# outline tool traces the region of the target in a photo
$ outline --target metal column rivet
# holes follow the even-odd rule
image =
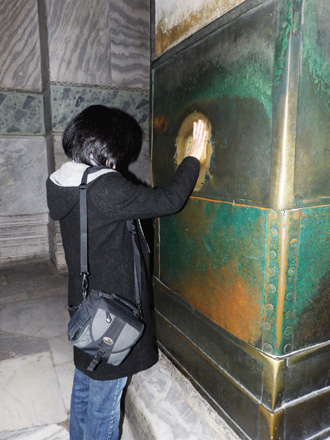
[[[290,244],[292,247],[296,247],[298,243],[298,239],[297,238],[293,238],[290,243]]]
[[[273,236],[277,236],[279,232],[278,231],[276,228],[272,228],[271,227],[270,232]]]
[[[269,331],[270,329],[271,331],[271,324],[269,322],[265,322],[264,325],[264,329]]]
[[[274,306],[270,303],[267,303],[266,308],[268,311],[273,311],[274,310]]]
[[[273,352],[273,348],[271,344],[267,343],[264,343],[263,346],[263,350],[269,353],[272,353]]]
[[[272,267],[269,267],[268,269],[268,273],[270,277],[274,277],[276,274],[276,268]]]
[[[288,272],[289,276],[291,276],[295,275],[296,271],[295,268],[291,267],[292,268],[289,268]]]
[[[283,353],[287,353],[291,352],[292,348],[291,344],[286,344],[284,347],[283,351],[285,352]]]
[[[277,253],[276,252],[272,250],[272,251],[269,252],[269,256],[270,258],[275,259],[277,255]]]
[[[268,292],[272,294],[276,292],[276,286],[273,284],[269,284],[267,288]]]
[[[284,332],[286,336],[290,336],[292,333],[292,328],[291,327],[287,327],[284,331]]]

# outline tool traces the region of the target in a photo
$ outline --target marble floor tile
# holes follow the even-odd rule
[[[10,359],[15,358],[21,356],[35,354],[44,352],[48,352],[50,348],[47,340],[42,338],[37,338],[30,336],[19,335],[12,333],[4,332],[0,330],[0,361],[6,359]]]
[[[5,266],[0,269],[0,279],[6,279],[7,284],[14,283],[18,283],[23,282],[29,280],[47,278],[51,276],[59,276],[56,271],[53,265],[48,261],[41,261],[39,262],[30,263],[22,264],[16,264]]]
[[[67,417],[56,374],[52,362],[50,353],[43,353],[35,355],[27,356],[6,360],[0,362],[0,432],[6,430],[16,430],[49,424],[59,423],[65,421]]]
[[[12,432],[8,432],[0,433],[0,440],[61,440],[69,440],[69,435],[68,431],[64,428],[60,426],[56,425],[47,425],[49,426],[37,427],[23,430]]]
[[[52,354],[53,362],[55,366],[68,362],[72,362],[73,356],[73,348],[72,344],[68,342],[67,334],[55,337],[48,340],[50,348]],[[67,318],[69,320],[69,314]],[[66,322],[64,325],[66,326]]]
[[[55,367],[57,377],[60,388],[61,394],[65,407],[66,411],[69,412],[70,408],[71,392],[73,383],[74,369],[74,365],[72,361],[68,362],[62,364]]]
[[[0,291],[0,305],[7,304],[15,303],[17,302],[29,300],[29,293],[27,292],[20,292],[16,293],[15,290],[13,293],[12,289],[3,289],[3,286],[1,286]]]
[[[0,297],[5,298],[9,296],[16,295],[28,294],[29,295],[26,299],[32,299],[44,296],[67,295],[67,283],[65,279],[60,279],[53,277],[48,277],[46,278],[34,279],[22,281],[14,283],[10,283],[6,285],[0,285]]]
[[[67,321],[68,315],[66,307],[66,297],[49,297],[9,304],[2,305],[0,312],[0,329],[7,332],[37,337],[50,338],[66,334],[66,327],[62,324]],[[57,319],[54,319],[55,315]]]

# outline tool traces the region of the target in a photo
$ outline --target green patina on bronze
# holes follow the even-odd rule
[[[277,29],[273,31],[276,32],[277,36],[276,41],[275,57],[274,74],[274,86],[277,87],[281,84],[281,79],[287,60],[287,50],[288,48],[292,23],[291,16],[292,18],[292,0],[289,0],[284,2],[278,2],[278,13],[280,18],[277,22]]]
[[[197,189],[181,213],[157,220],[155,263],[156,310],[161,319],[160,342],[214,401],[220,404],[251,439],[261,440],[291,438],[295,440],[316,437],[326,429],[329,412],[328,371],[330,339],[330,178],[330,108],[330,3],[326,0],[246,0],[244,10],[239,8],[234,20],[224,18],[156,61],[152,70],[153,98],[152,165],[153,183],[158,186],[168,184],[175,171],[176,138],[182,123],[194,110],[205,114],[212,126],[212,154],[208,176],[202,187]],[[251,388],[249,384],[253,373],[240,358],[240,344],[266,368]],[[222,371],[244,396],[222,400],[223,389],[219,384]],[[259,405],[259,415],[243,404],[247,389],[253,403]],[[238,346],[225,356],[223,349],[230,338]]]
[[[330,6],[322,0],[317,9],[311,0],[274,1],[266,1],[251,12],[238,17],[235,21],[206,32],[205,36],[156,62],[152,71],[153,93],[153,127],[152,166],[153,182],[157,187],[166,184],[175,172],[176,137],[182,122],[191,112],[198,111],[205,114],[212,124],[213,153],[207,179],[203,187],[195,193],[182,213],[159,220],[156,249],[157,278],[187,302],[234,335],[273,355],[282,355],[329,340],[329,320],[326,312],[329,308],[329,211],[330,191],[329,167],[330,163],[329,85],[330,33],[327,26]],[[295,113],[289,115],[290,130],[294,130],[290,146],[295,153],[289,164],[294,171],[292,198],[283,210],[271,209],[270,190],[279,175],[273,154],[283,142],[283,155],[287,151],[282,137],[285,126],[286,97]],[[297,78],[300,82],[293,93],[289,82]],[[297,58],[302,52],[302,64]],[[297,105],[291,105],[294,98]]]
[[[330,7],[329,2],[319,2],[316,8],[314,0],[307,0],[305,3],[305,18],[304,33],[303,58],[303,63],[307,65],[311,80],[328,105],[330,102],[330,61],[329,57],[330,41],[330,34],[328,30],[329,25]],[[322,34],[322,42],[320,37]]]
[[[267,13],[267,21],[255,16],[253,26],[247,27],[248,17],[243,16],[237,29],[227,28],[220,28],[193,46],[194,57],[189,50],[184,50],[155,67],[153,71],[153,95],[157,97],[153,105],[153,177],[155,186],[166,184],[176,170],[172,159],[175,154],[175,140],[182,122],[190,112],[199,111],[207,115],[213,127],[213,140],[216,150],[211,162],[211,178],[199,194],[214,198],[222,198],[226,200],[251,201],[255,204],[269,204],[270,163],[272,126],[272,75],[274,64],[272,53],[275,45],[274,18],[274,14]],[[272,6],[266,5],[270,12],[274,12]],[[219,46],[219,40],[223,41],[223,46]]]
[[[330,204],[330,181],[329,177],[330,159],[329,141],[330,137],[330,121],[329,117],[330,109],[330,33],[329,28],[330,2],[320,1],[315,8],[315,2],[309,0],[304,3],[304,23],[302,35],[302,62],[301,66],[297,123],[295,197],[297,206],[310,206]]]
[[[262,330],[264,271],[266,256],[266,247],[265,240],[267,224],[267,210],[250,207],[238,206],[227,203],[220,203],[196,199],[191,199],[185,209],[178,215],[160,219],[161,240],[160,261],[160,280],[169,286],[185,300],[216,323],[243,340],[258,345]],[[162,247],[162,242],[168,244]]]
[[[330,254],[330,207],[287,211],[285,212],[192,198],[180,214],[160,219],[160,240],[158,254],[159,271],[158,278],[182,298],[217,324],[239,338],[275,355],[285,354],[328,340],[330,328],[329,310],[330,304],[330,274],[328,258]]]
[[[324,342],[329,340],[330,330],[330,319],[329,315],[330,305],[330,267],[329,263],[330,247],[330,206],[316,208],[304,209],[301,212],[299,246],[299,255],[297,267],[297,277],[295,301],[294,344],[296,349],[305,348],[313,344]]]

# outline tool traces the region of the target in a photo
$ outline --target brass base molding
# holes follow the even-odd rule
[[[159,346],[184,373],[207,400],[228,422],[242,439],[261,440],[289,440],[325,439],[330,436],[330,380],[329,376],[330,354],[330,342],[325,343],[286,355],[277,357],[264,352],[247,343],[240,340],[213,323],[154,277],[155,306],[157,318],[157,327]]]

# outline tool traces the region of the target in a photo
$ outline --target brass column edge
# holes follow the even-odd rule
[[[285,47],[287,39],[286,53],[284,67],[280,76],[281,80],[275,91],[275,95],[277,102],[273,116],[274,127],[276,127],[273,134],[273,156],[272,160],[275,165],[271,178],[270,206],[275,209],[282,210],[293,207],[294,201],[295,165],[296,132],[299,88],[300,68],[300,55],[302,50],[301,31],[301,14],[294,10],[294,6],[289,4],[287,14],[289,30],[287,35],[280,34],[278,38],[280,48]],[[299,16],[299,25],[293,21]]]

